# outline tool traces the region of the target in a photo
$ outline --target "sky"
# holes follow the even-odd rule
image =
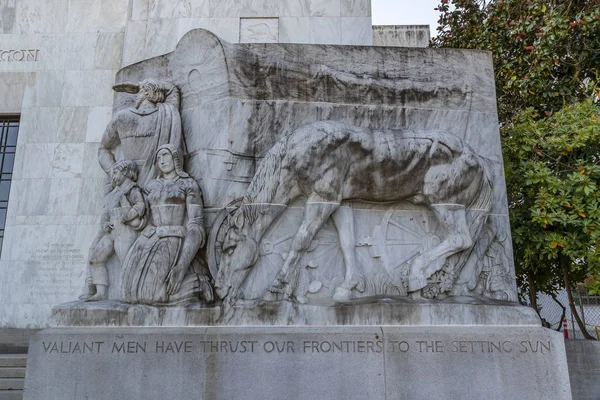
[[[439,13],[433,9],[438,6],[440,0],[371,0],[372,8],[372,17],[374,25],[430,25],[430,31],[434,35],[437,25],[437,21]]]

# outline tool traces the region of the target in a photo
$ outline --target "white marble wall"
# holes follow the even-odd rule
[[[127,26],[125,37],[126,44],[123,60],[123,66],[151,57],[167,53],[173,50],[181,37],[190,30],[197,28],[208,29],[227,41],[234,43],[245,41],[244,23],[243,19],[250,18],[278,19],[278,42],[283,43],[297,43],[367,45],[372,44],[371,0],[133,0],[131,18]]]
[[[21,123],[3,247],[0,262],[0,327],[42,327],[47,324],[52,306],[75,299],[83,283],[88,249],[96,233],[101,209],[104,174],[97,164],[97,147],[104,129],[112,114],[113,98],[111,87],[120,68],[140,60],[172,51],[180,38],[192,28],[207,28],[228,41],[240,42],[241,18],[277,18],[278,41],[287,43],[372,44],[370,0],[0,0],[0,50],[38,50],[36,61],[0,61],[0,114],[21,114]]]
[[[96,154],[102,132],[112,113],[113,94],[111,89],[117,69],[121,68],[125,28],[130,7],[129,0],[8,0],[0,3],[0,50],[22,49],[37,50],[37,60],[13,61],[0,61],[0,114],[21,114],[21,120],[3,249],[0,261],[0,327],[38,327],[46,324],[52,306],[75,298],[83,282],[88,248],[96,233],[102,202],[104,173],[99,167]]]

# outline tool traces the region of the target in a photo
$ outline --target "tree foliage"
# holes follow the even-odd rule
[[[585,287],[589,294],[593,296],[600,296],[600,275],[596,275],[588,274],[585,281]]]
[[[549,279],[538,279],[540,289],[552,290],[558,283],[550,277],[558,275],[552,272],[562,257],[567,259],[578,282],[582,281],[586,273],[600,273],[600,108],[588,100],[562,109],[549,117],[540,119],[532,108],[516,115],[514,120],[503,128],[503,153],[506,164],[511,167],[506,169],[507,186],[514,245],[517,261],[523,271],[533,271],[537,276],[548,275]]]
[[[512,121],[503,127],[503,155],[505,160],[508,196],[517,274],[521,288],[528,288],[532,304],[536,305],[534,298],[537,291],[552,292],[561,287],[566,287],[572,312],[585,336],[589,336],[575,309],[571,291],[574,282],[583,282],[587,276],[600,276],[600,110],[590,99],[564,108],[547,118],[539,118],[534,109],[530,108],[517,114]]]
[[[556,111],[566,105],[580,101],[587,97],[600,77],[600,0],[441,0],[439,25],[437,35],[432,41],[432,46],[489,50],[493,53],[500,121],[510,120],[516,112],[532,107],[542,115]]]

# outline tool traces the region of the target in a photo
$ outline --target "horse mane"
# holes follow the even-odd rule
[[[281,170],[281,163],[287,152],[287,139],[285,138],[276,143],[267,153],[259,165],[257,170],[243,198],[240,208],[247,222],[251,224],[256,221],[260,214],[264,211],[268,211],[270,204],[274,197],[278,188]]]

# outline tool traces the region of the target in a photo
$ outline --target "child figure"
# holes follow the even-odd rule
[[[104,196],[104,210],[102,218],[102,231],[95,240],[90,250],[88,269],[85,286],[79,299],[87,301],[98,301],[107,299],[109,282],[106,264],[111,255],[116,254],[120,261],[123,262],[129,249],[135,241],[140,230],[144,229],[146,222],[146,206],[142,191],[136,182],[138,177],[137,165],[132,160],[123,160],[114,164],[111,172],[112,190]]]

